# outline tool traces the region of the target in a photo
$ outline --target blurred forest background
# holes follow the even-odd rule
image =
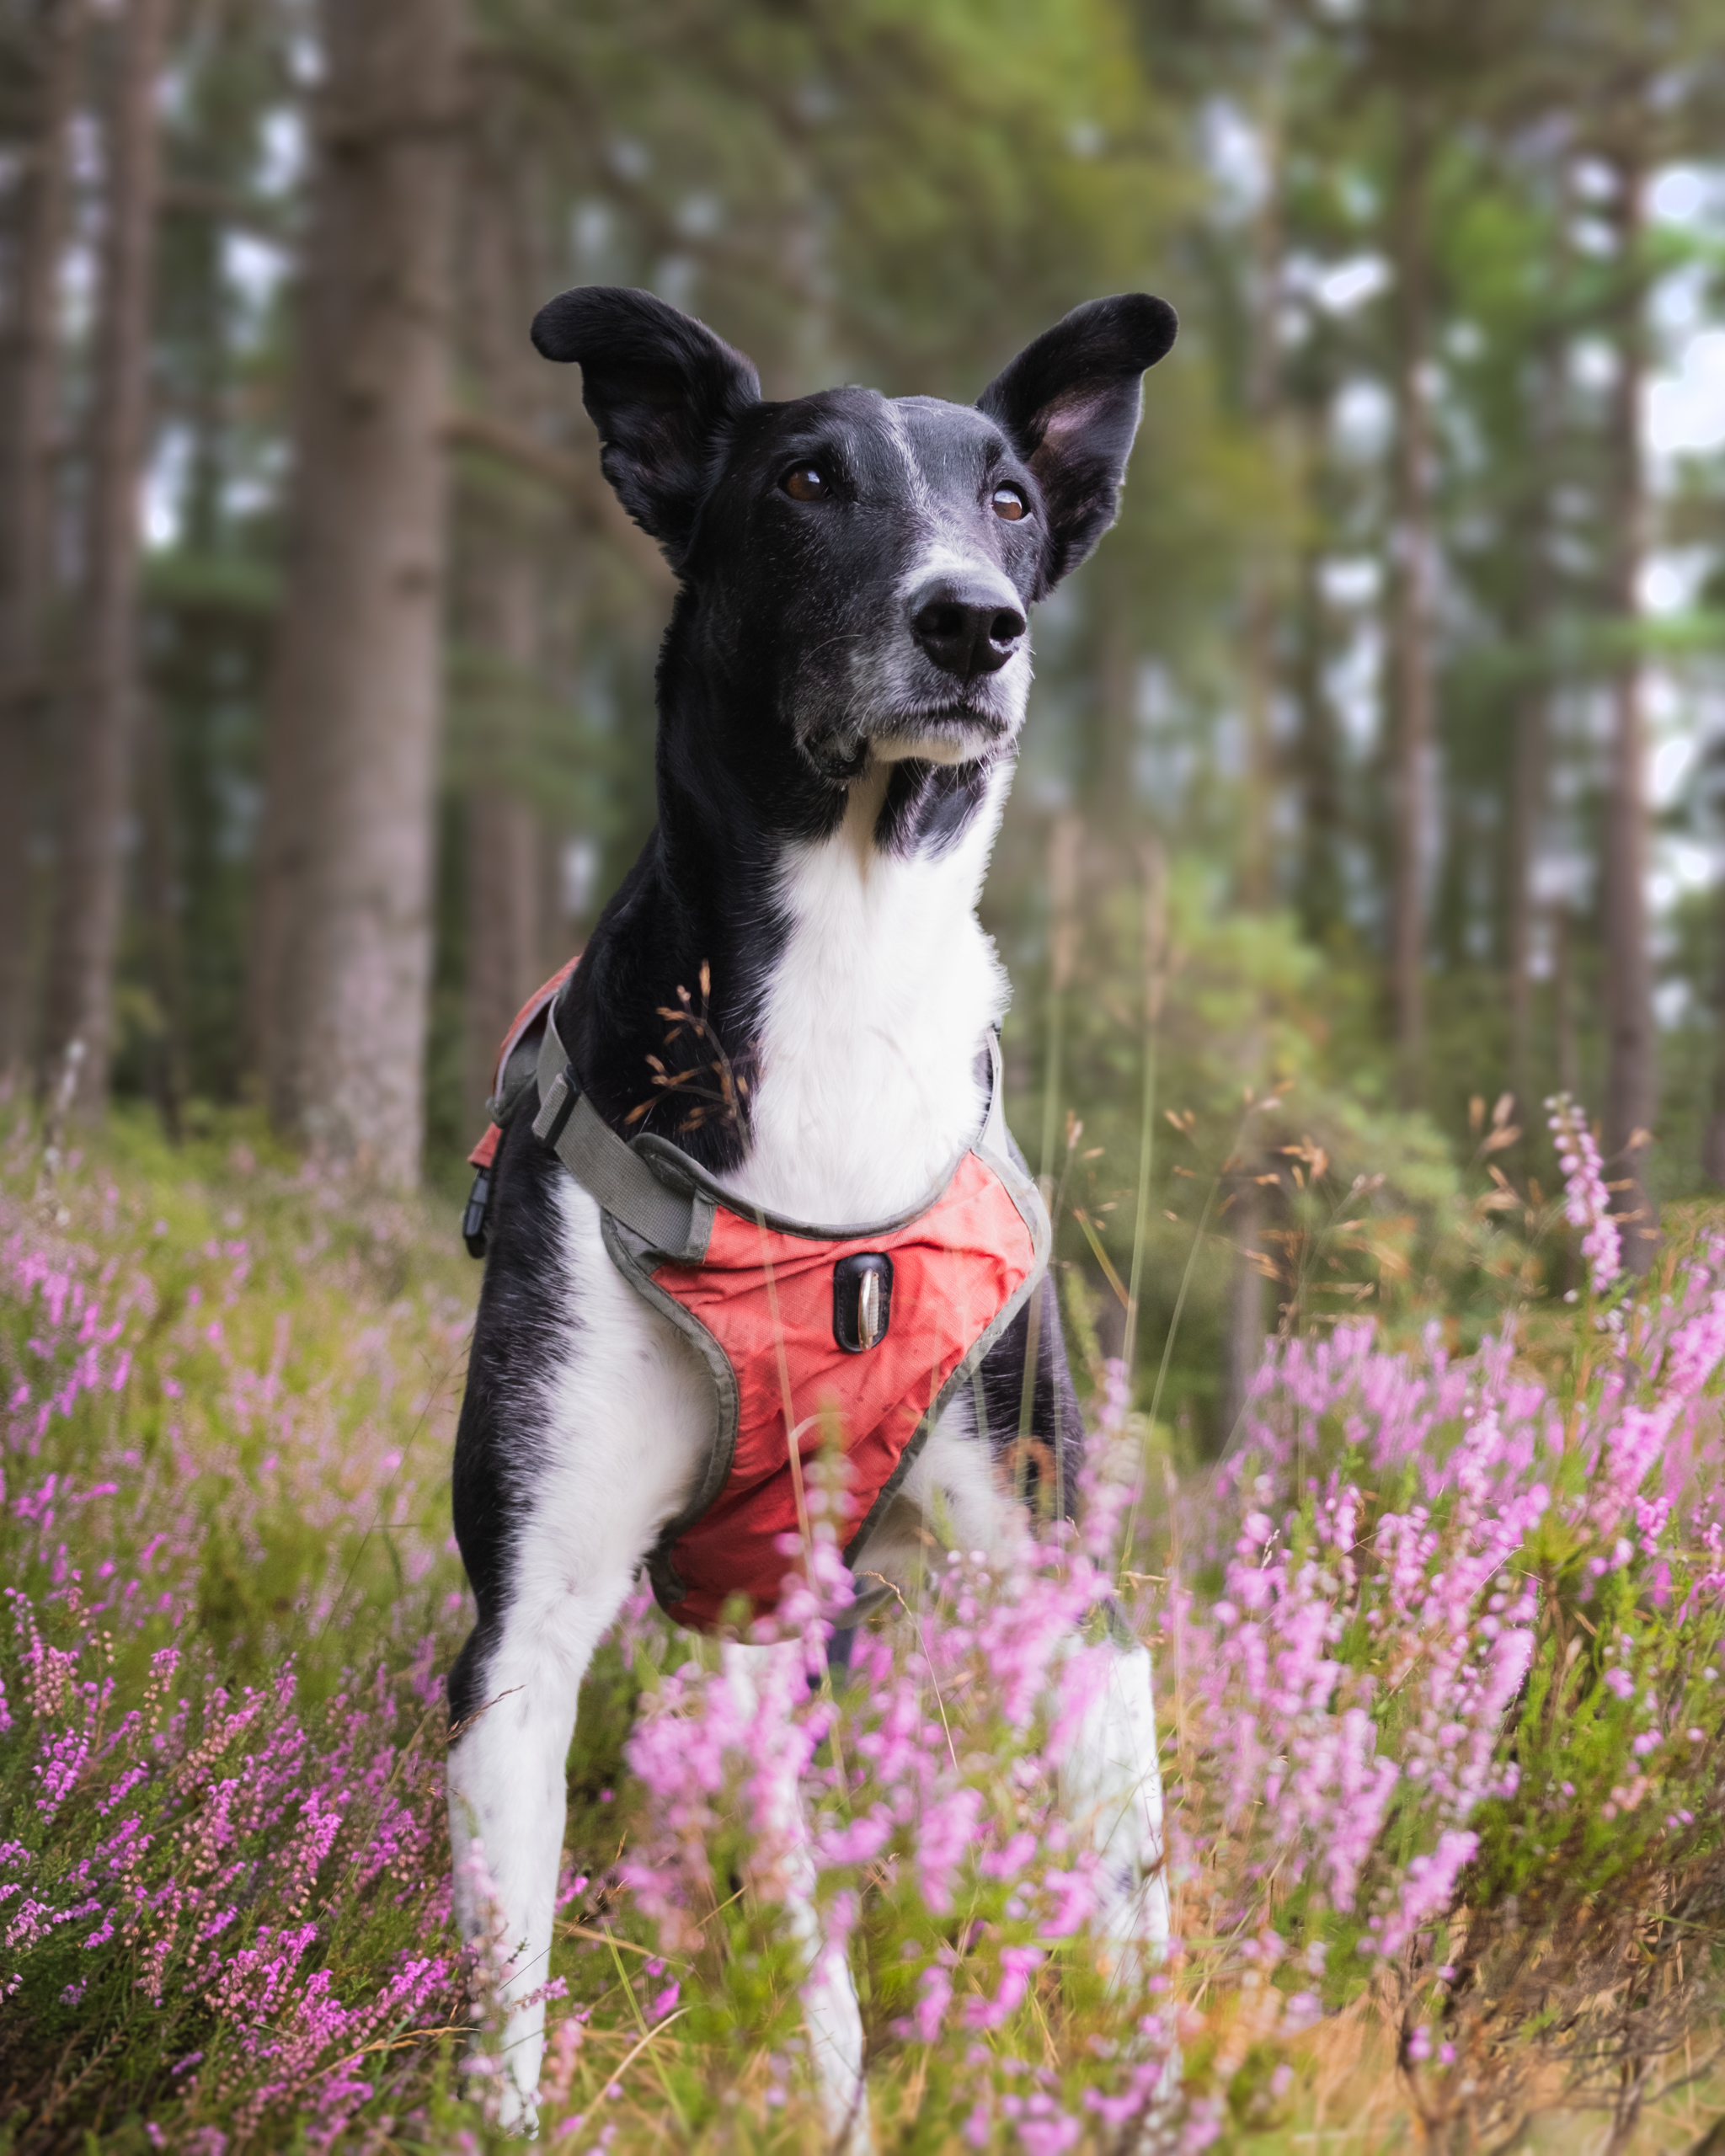
[[[769,396],[850,380],[969,400],[1020,344],[1084,297],[1145,287],[1180,310],[1180,344],[1151,378],[1121,527],[1043,615],[1026,755],[985,905],[1017,990],[1006,1042],[1016,1124],[1066,1204],[1061,1245],[1110,1342],[1138,1285],[1151,1348],[1185,1304],[1176,1391],[1197,1447],[1224,1438],[1267,1328],[1391,1305],[1434,1280],[1466,1317],[1471,1280],[1514,1270],[1506,1216],[1555,1181],[1540,1102],[1562,1086],[1594,1107],[1644,1263],[1653,1209],[1725,1181],[1725,43],[1706,0],[0,0],[0,1059],[14,1093],[88,1118],[112,1096],[151,1105],[170,1133],[259,1123],[390,1181],[458,1188],[499,1036],[521,997],[578,945],[652,821],[652,666],[669,574],[604,491],[575,376],[537,360],[526,328],[543,298],[575,281],[638,283],[700,314],[757,360]]]

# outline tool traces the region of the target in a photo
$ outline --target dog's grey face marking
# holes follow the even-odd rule
[[[772,691],[772,714],[809,765],[830,778],[850,776],[870,750],[884,760],[973,761],[1012,742],[1023,723],[1031,673],[1028,616],[1045,549],[1038,483],[1001,427],[979,411],[921,398],[891,403],[870,391],[846,388],[779,406],[761,406],[743,422],[695,534],[689,568],[713,626]]]

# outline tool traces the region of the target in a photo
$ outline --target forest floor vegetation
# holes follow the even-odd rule
[[[758,1700],[732,1683],[726,1654],[631,1603],[590,1678],[569,1769],[570,1815],[540,2132],[551,2148],[802,2150],[822,2146],[799,2030],[783,1844],[750,1796],[770,1755],[804,1765],[819,1902],[859,1972],[877,2142],[882,2150],[1252,2150],[1690,2148],[1720,2115],[1725,1729],[1725,1221],[1699,1211],[1672,1220],[1653,1274],[1625,1281],[1586,1125],[1559,1113],[1577,1285],[1515,1305],[1470,1349],[1435,1310],[1397,1327],[1357,1318],[1274,1343],[1226,1462],[1180,1470],[1116,1364],[1094,1358],[1082,1531],[1046,1528],[1024,1564],[934,1549],[922,1597],[863,1630],[848,1679]],[[451,1932],[441,1682],[471,1618],[447,1522],[446,1475],[477,1281],[446,1219],[320,1173],[228,1121],[171,1150],[140,1116],[61,1161],[14,1108],[0,1187],[0,2151],[465,2150],[499,2147],[480,2079],[462,2079],[469,1996],[486,2031],[495,1943],[463,1951]],[[1103,1678],[1108,1595],[1156,1657],[1177,1950],[1135,1988],[1109,1982],[1090,1939],[1095,1859],[1054,1785],[1060,1726]],[[836,1559],[833,1468],[814,1476],[802,1581],[781,1614],[814,1667],[846,1583]]]

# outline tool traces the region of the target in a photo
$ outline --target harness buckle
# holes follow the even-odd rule
[[[848,1353],[862,1353],[874,1348],[885,1337],[889,1322],[893,1273],[892,1259],[884,1252],[859,1252],[839,1259],[834,1267],[834,1334],[837,1345]]]
[[[533,1124],[534,1133],[548,1149],[554,1152],[579,1097],[579,1090],[572,1061],[567,1062],[554,1084],[563,1086],[563,1098],[557,1105],[548,1123],[545,1123],[543,1109]]]
[[[461,1231],[468,1255],[476,1259],[483,1258],[487,1248],[486,1225],[491,1186],[491,1171],[482,1166],[477,1170],[463,1212]]]

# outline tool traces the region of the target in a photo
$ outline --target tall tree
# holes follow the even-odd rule
[[[104,1102],[113,1042],[113,990],[125,873],[123,839],[140,691],[140,494],[147,444],[151,309],[160,162],[158,100],[168,0],[129,0],[122,17],[106,114],[100,279],[91,367],[81,588],[61,744],[56,896],[45,997],[42,1079],[52,1083],[77,1043],[81,1054],[73,1101],[87,1114]]]
[[[1506,846],[1503,948],[1509,990],[1509,1072],[1519,1115],[1525,1124],[1536,1113],[1539,1090],[1535,1077],[1533,949],[1536,916],[1535,870],[1547,792],[1551,688],[1548,649],[1555,584],[1551,558],[1550,499],[1555,472],[1552,439],[1560,387],[1557,340],[1548,335],[1541,339],[1525,371],[1527,466],[1511,527],[1521,558],[1513,602],[1520,652],[1520,681],[1515,703]]]
[[[1626,1217],[1623,1256],[1630,1271],[1646,1272],[1657,1246],[1657,1215],[1648,1182],[1646,1147],[1658,1114],[1657,1050],[1646,882],[1648,827],[1643,670],[1636,641],[1650,514],[1642,430],[1647,367],[1646,191],[1649,178],[1645,116],[1651,83],[1635,73],[1620,87],[1608,147],[1613,185],[1610,210],[1615,246],[1615,293],[1610,317],[1616,362],[1606,422],[1606,480],[1601,514],[1606,547],[1605,602],[1624,641],[1610,688],[1611,727],[1604,811],[1605,1017],[1608,1049],[1604,1123],[1605,1152],[1618,1178],[1628,1185],[1617,1210]]]
[[[318,168],[305,275],[294,527],[265,760],[269,815],[259,921],[269,1100],[280,1123],[395,1184],[417,1177],[423,1129],[422,1068],[431,946],[432,812],[441,697],[441,611],[446,547],[452,210],[459,157],[462,17],[457,0],[377,0],[363,9],[327,0],[322,16],[326,71],[317,120]]]
[[[461,499],[465,530],[455,591],[457,631],[472,662],[483,715],[466,795],[464,1063],[468,1120],[479,1126],[498,1042],[542,974],[543,832],[526,787],[522,715],[541,696],[542,568],[546,521],[542,489],[520,473],[472,477]],[[462,220],[462,280],[467,361],[482,409],[495,424],[520,427],[541,401],[540,386],[553,376],[531,351],[526,328],[541,295],[531,292],[526,239],[529,190],[510,185],[522,157],[521,137],[510,126],[519,104],[499,68],[478,69]]]
[[[77,88],[84,19],[83,0],[38,0],[20,26],[23,91],[18,161],[3,233],[5,313],[0,323],[0,1076],[17,1070],[28,1051],[30,925],[29,844],[36,744],[49,683],[48,613],[51,584],[55,455],[60,371],[57,299],[70,192],[68,125]]]
[[[1433,525],[1433,445],[1429,384],[1433,302],[1429,224],[1435,117],[1429,92],[1409,70],[1400,83],[1386,235],[1395,275],[1391,298],[1391,382],[1395,419],[1391,475],[1386,685],[1391,734],[1392,841],[1390,868],[1389,953],[1398,1090],[1404,1104],[1417,1104],[1424,1092],[1426,906],[1434,707],[1434,602],[1436,557]]]

